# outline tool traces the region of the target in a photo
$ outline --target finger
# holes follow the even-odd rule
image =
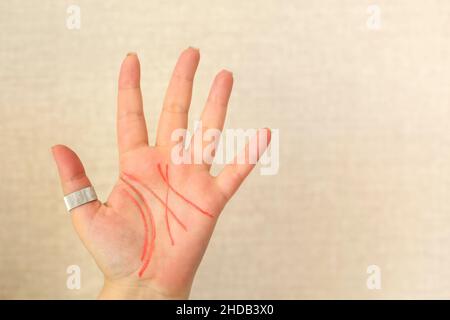
[[[129,53],[122,63],[119,77],[118,90],[117,128],[118,139],[119,155],[131,150],[148,145],[148,138],[146,124],[143,109],[142,97],[140,87],[140,64],[137,55],[133,53]]]
[[[205,168],[209,169],[213,160],[218,141],[219,135],[223,128],[227,110],[228,103],[232,89],[233,83],[233,76],[231,72],[226,70],[221,70],[216,76],[211,87],[208,98],[201,117],[201,129],[197,130],[194,135],[193,140],[190,145],[194,147],[194,152],[201,152]],[[198,151],[195,141],[202,141],[202,148]],[[204,134],[209,132],[212,134]],[[214,131],[208,129],[214,129]]]
[[[157,131],[156,146],[170,146],[178,143],[171,141],[172,132],[176,129],[187,129],[188,112],[191,100],[194,76],[199,62],[200,56],[198,49],[192,48],[188,48],[182,52],[174,69],[165,97]]]
[[[258,130],[257,134],[250,139],[244,150],[243,157],[243,161],[239,161],[238,157],[231,163],[226,165],[219,175],[216,178],[216,182],[219,189],[226,199],[230,199],[254,167],[259,159],[267,148],[270,142],[271,136],[270,129],[267,128]]]
[[[52,147],[53,156],[57,166],[62,187],[64,195],[80,190],[91,185],[91,184],[85,173],[84,168],[78,156],[69,148],[63,145],[57,145]],[[79,226],[81,227],[86,226],[88,221],[90,221],[95,213],[100,208],[101,204],[100,201],[96,200],[77,207],[70,211],[77,228]]]

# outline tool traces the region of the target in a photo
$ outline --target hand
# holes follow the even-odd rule
[[[179,142],[171,140],[171,134],[175,129],[186,128],[194,76],[200,57],[198,49],[188,48],[180,55],[168,87],[160,117],[155,146],[149,146],[140,87],[140,64],[136,54],[129,54],[124,60],[121,67],[118,86],[117,130],[120,167],[119,178],[106,202],[93,201],[71,210],[72,221],[76,231],[104,274],[105,282],[99,298],[188,298],[194,275],[204,253],[218,217],[225,205],[254,166],[248,162],[227,164],[216,178],[209,173],[210,165],[206,162],[199,164],[175,164],[171,159],[171,150]],[[228,101],[232,88],[233,78],[230,72],[223,70],[215,78],[201,118],[204,128],[214,128],[222,130]],[[65,195],[91,185],[81,162],[76,154],[66,146],[56,145],[52,149]],[[258,144],[257,157],[261,156],[268,144]],[[245,154],[247,160],[253,151],[247,144]],[[262,128],[258,133],[264,133],[270,141],[270,131]]]

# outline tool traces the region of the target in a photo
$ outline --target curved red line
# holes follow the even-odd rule
[[[168,180],[166,180],[162,172],[161,166],[158,162],[158,170],[162,178],[170,189],[181,198],[186,202],[192,206],[200,212],[205,215],[211,218],[213,217],[213,215],[206,211],[202,209],[194,203],[185,197],[175,189],[172,187]]]
[[[144,197],[138,189],[137,189],[127,181],[124,178],[120,177],[121,181],[122,181],[126,184],[140,197],[143,202],[146,209],[147,210],[151,225],[152,231],[152,238],[150,243],[150,247],[148,250],[149,253],[147,257],[144,261],[139,272],[139,277],[142,277],[143,272],[145,271],[148,266],[150,261],[153,254],[155,242],[156,235],[156,231],[155,224],[152,212],[146,201]]]
[[[166,193],[166,197],[165,202],[166,200],[165,211],[165,217],[167,229],[171,242],[172,246],[175,244],[174,241],[171,231],[171,230],[168,217],[168,204],[169,188],[167,188]],[[167,180],[169,180],[168,169],[168,165],[166,165],[166,176]]]
[[[139,180],[133,176],[129,174],[123,172],[123,175],[127,177],[127,178],[140,184],[141,185],[148,191],[160,202],[164,205],[166,205],[164,201],[147,185],[143,183]],[[187,227],[184,224],[170,208],[168,205],[167,208],[168,211],[182,228],[186,231],[187,231]]]
[[[149,254],[145,260],[138,275],[141,277],[147,268],[153,255],[154,251],[156,234],[156,230],[155,223],[153,217],[152,211],[151,211],[149,206],[146,205],[149,213],[152,229],[152,237],[149,252]]]
[[[140,214],[144,224],[145,235],[143,247],[141,257],[141,261],[143,260],[145,256],[147,251],[148,241],[148,225],[146,219],[145,214],[141,206],[138,202],[126,189],[122,189],[122,190],[126,195],[126,196],[130,198],[133,203],[138,207]]]

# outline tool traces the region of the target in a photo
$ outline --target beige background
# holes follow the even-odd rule
[[[116,79],[120,63],[127,51],[138,51],[142,65],[142,85],[152,140],[166,84],[178,53],[188,45],[200,47],[202,56],[192,104],[192,118],[198,117],[214,74],[223,66],[234,71],[235,81],[227,127],[268,127],[280,129],[280,170],[277,176],[252,175],[225,210],[197,275],[191,298],[450,298],[450,1],[366,1],[362,0],[318,1],[86,1],[0,1],[0,176],[0,298],[94,298],[102,283],[101,275],[75,234],[63,206],[62,195],[49,149],[55,143],[68,144],[78,152],[101,198],[105,199],[116,177],[115,115]],[[372,292],[366,288],[366,268],[373,263],[382,269],[382,290]],[[81,6],[81,30],[71,31],[65,27],[66,7],[73,3]],[[82,289],[71,291],[66,288],[66,268],[75,263],[82,269]],[[373,32],[366,27],[368,4],[380,5],[382,30]]]

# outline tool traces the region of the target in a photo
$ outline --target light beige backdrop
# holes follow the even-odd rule
[[[49,146],[64,142],[78,151],[101,199],[105,199],[117,175],[117,154],[115,142],[115,115],[116,81],[119,66],[127,51],[137,51],[141,59],[143,93],[152,140],[166,85],[179,52],[189,45],[199,47],[202,55],[193,97],[192,116],[198,117],[214,74],[223,67],[233,70],[236,84],[230,103],[227,127],[239,128],[268,126],[280,130],[280,171],[274,176],[252,175],[226,209],[219,222],[193,286],[193,298],[450,298],[450,1],[379,0],[265,1],[136,1],[18,1],[0,1],[0,298],[95,298],[102,282],[101,275],[78,239],[65,212],[60,189]],[[79,291],[66,289],[67,266],[80,265],[83,285]],[[66,29],[66,9],[71,3],[81,6],[81,30]],[[382,290],[367,290],[367,266],[375,264],[382,269]],[[377,4],[381,10],[381,30],[370,30],[367,26],[369,4]]]

